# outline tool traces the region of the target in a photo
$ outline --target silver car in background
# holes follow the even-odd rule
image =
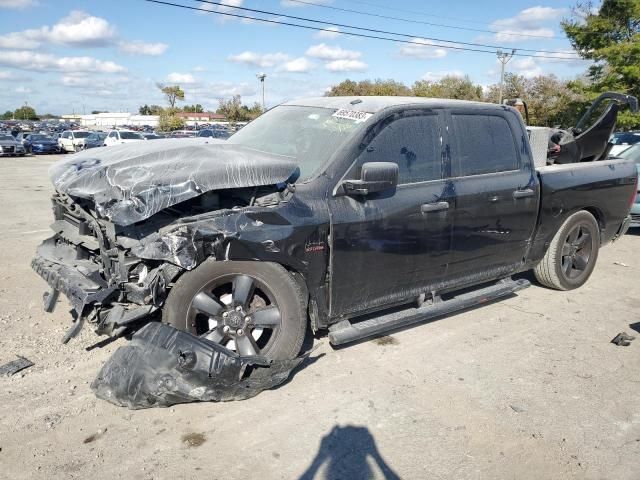
[[[16,156],[14,155],[24,156],[26,152],[25,148],[22,143],[17,140],[16,138],[9,134],[4,134],[0,133],[0,156]]]

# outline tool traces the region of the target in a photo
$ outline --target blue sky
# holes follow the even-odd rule
[[[347,36],[331,31],[318,32],[231,18],[135,0],[0,0],[0,111],[12,110],[27,102],[40,113],[66,113],[96,110],[136,111],[140,104],[164,103],[155,83],[178,83],[186,91],[186,103],[198,102],[210,109],[217,108],[218,100],[238,93],[248,103],[260,100],[260,86],[255,74],[265,71],[268,106],[299,96],[323,95],[327,88],[345,79],[390,78],[410,84],[419,79],[437,79],[446,74],[467,75],[483,86],[498,82],[499,68],[495,54],[451,50],[431,45],[424,37],[525,49],[553,51],[553,59],[540,58],[545,53],[533,53],[534,57],[513,57],[506,70],[529,76],[552,72],[563,78],[573,78],[585,70],[587,63],[571,58],[570,46],[560,30],[559,21],[569,14],[573,2],[528,0],[441,1],[429,0],[304,0],[312,3],[411,20],[392,20],[301,4],[293,0],[221,0],[225,4],[402,33],[414,44],[400,44]],[[255,14],[190,0],[168,0],[180,4],[245,15]],[[424,22],[444,24],[457,28],[428,25]]]

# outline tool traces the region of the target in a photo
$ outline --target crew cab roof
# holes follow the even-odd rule
[[[282,104],[288,106],[305,106],[338,109],[344,109],[374,113],[390,107],[406,105],[421,105],[426,108],[447,107],[480,107],[486,109],[510,109],[510,107],[489,103],[459,100],[418,97],[384,96],[338,96],[334,97],[312,97],[293,100]]]

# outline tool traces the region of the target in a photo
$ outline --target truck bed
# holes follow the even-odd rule
[[[637,181],[637,169],[634,161],[618,160],[606,160],[602,161],[544,166],[536,169],[541,185],[541,202],[536,231],[529,257],[530,263],[535,263],[542,258],[546,247],[567,217],[577,210],[586,209],[595,216],[601,228],[601,243],[605,244],[618,237],[620,228],[628,214],[632,202],[635,197]]]

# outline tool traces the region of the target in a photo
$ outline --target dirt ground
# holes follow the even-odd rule
[[[49,235],[48,226],[52,219],[47,169],[56,157],[0,158],[0,321],[0,365],[22,354],[36,365],[12,377],[0,377],[0,478],[259,479],[329,478],[334,479],[384,478],[431,479],[639,479],[640,475],[640,339],[625,348],[609,343],[619,331],[639,329],[638,299],[640,292],[640,235],[631,234],[602,250],[595,273],[584,288],[563,294],[535,286],[500,302],[342,349],[332,349],[325,337],[313,358],[289,383],[244,402],[182,405],[166,409],[130,411],[96,399],[88,386],[101,366],[122,341],[87,351],[99,339],[89,327],[66,346],[59,343],[70,322],[66,302],[60,303],[54,315],[41,312],[41,296],[46,284],[28,267],[37,244]]]

